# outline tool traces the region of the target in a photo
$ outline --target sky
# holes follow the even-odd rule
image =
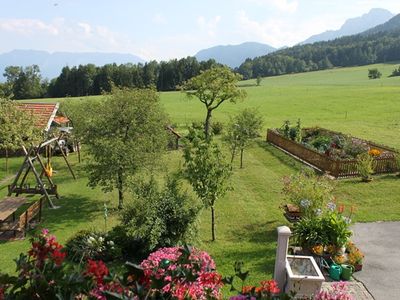
[[[218,45],[238,44],[249,41],[265,43],[277,48],[285,46],[291,46],[323,31],[339,29],[346,19],[356,17],[368,12],[372,8],[385,8],[396,14],[400,13],[400,0],[185,0],[51,0],[0,0],[0,54],[15,49],[25,49],[44,50],[50,52],[110,52],[135,54],[146,60],[163,60],[192,56],[202,49]]]

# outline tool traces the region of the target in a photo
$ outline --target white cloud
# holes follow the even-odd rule
[[[40,20],[34,19],[0,19],[0,28],[2,31],[19,34],[24,35],[29,35],[35,32],[41,32],[47,34],[53,35],[57,35],[59,32],[58,27],[53,24],[47,24]]]
[[[221,16],[218,15],[214,17],[207,20],[204,16],[199,16],[197,19],[197,24],[200,28],[203,31],[207,32],[207,34],[211,37],[215,37],[218,26],[218,24],[221,20]]]
[[[104,26],[90,24],[82,21],[73,21],[62,18],[58,18],[48,22],[36,19],[0,19],[0,39],[9,41],[9,43],[2,43],[0,46],[0,52],[9,51],[13,49],[31,49],[46,50],[51,52],[60,51],[83,52],[99,51],[104,52],[121,52],[130,53],[138,55],[139,50],[133,38],[113,31]]]
[[[293,13],[297,11],[298,5],[298,0],[246,0],[249,2],[254,3],[258,5],[262,5],[272,7],[280,11],[288,13]]]
[[[271,18],[261,21],[252,20],[244,11],[239,11],[237,17],[237,36],[243,40],[250,40],[263,42],[275,47],[290,46],[296,44],[317,33],[319,33],[325,30],[337,27],[340,23],[335,19],[326,18],[322,16],[315,17],[305,22],[298,23],[295,21],[284,20],[281,18]]]

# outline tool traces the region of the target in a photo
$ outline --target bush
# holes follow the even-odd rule
[[[389,76],[392,77],[400,76],[400,65],[398,68],[394,69],[391,75]]]
[[[367,153],[363,153],[357,156],[357,169],[360,176],[365,180],[370,179],[372,174],[373,174],[376,163],[373,157]]]
[[[381,78],[382,74],[378,69],[374,68],[375,69],[369,69],[368,71],[368,75],[369,79],[377,79]]]
[[[69,259],[75,262],[87,261],[88,259],[97,260],[110,261],[121,256],[120,248],[116,247],[115,242],[111,239],[107,233],[98,232],[93,230],[81,230],[68,240],[65,247],[68,253]]]
[[[196,222],[200,207],[193,204],[194,200],[185,192],[181,191],[177,178],[168,178],[164,187],[161,191],[153,177],[148,183],[143,183],[135,187],[136,199],[125,207],[121,213],[121,230],[124,230],[127,236],[127,240],[134,241],[132,247],[138,244],[142,246],[142,253],[149,253],[155,249],[162,247],[169,247],[188,242],[193,239],[196,234]],[[127,249],[126,245],[122,245],[125,250]]]
[[[213,122],[211,126],[212,132],[215,135],[220,135],[222,133],[224,126],[222,122]]]

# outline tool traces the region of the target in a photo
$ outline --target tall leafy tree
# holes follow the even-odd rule
[[[190,134],[193,138],[192,141],[187,143],[184,149],[184,175],[190,183],[194,191],[201,200],[206,208],[210,208],[211,212],[211,227],[212,241],[216,240],[215,229],[215,204],[217,200],[224,196],[229,188],[228,181],[231,175],[231,172],[229,164],[225,162],[225,159],[218,145],[210,139],[206,139],[204,134],[192,129]]]
[[[22,145],[28,146],[30,143],[38,141],[41,137],[41,132],[35,125],[35,118],[30,114],[18,108],[16,103],[14,101],[5,99],[0,99],[0,149],[4,150],[6,155],[5,166],[6,172],[8,172],[8,151],[21,149]]]
[[[234,103],[239,100],[244,98],[246,95],[245,91],[237,87],[238,80],[241,80],[242,76],[233,72],[228,67],[214,67],[210,69],[202,72],[201,74],[188,80],[183,86],[183,87],[188,97],[196,97],[205,106],[207,111],[204,126],[204,131],[207,139],[208,137],[209,139],[212,114],[212,112],[216,109],[223,103],[228,101]]]
[[[230,121],[225,139],[229,144],[231,152],[231,165],[233,162],[234,158],[238,151],[240,151],[240,168],[243,168],[243,156],[245,148],[248,146],[251,140],[259,136],[259,131],[261,130],[263,123],[263,118],[257,110],[253,108],[246,108],[237,115],[233,117]]]
[[[144,168],[153,168],[166,147],[166,133],[164,127],[166,123],[166,117],[159,103],[158,95],[154,89],[140,89],[114,88],[112,93],[107,96],[105,100],[92,104],[91,108],[87,107],[91,116],[89,118],[90,122],[84,121],[82,126],[78,125],[82,139],[86,145],[89,155],[89,162],[87,166],[89,177],[89,185],[93,187],[99,185],[105,191],[118,190],[119,208],[123,208],[124,192],[131,178],[140,170]]]

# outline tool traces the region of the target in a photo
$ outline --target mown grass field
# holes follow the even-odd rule
[[[265,128],[280,126],[287,118],[294,122],[300,117],[304,126],[321,126],[378,142],[400,149],[400,77],[387,78],[396,65],[387,64],[283,76],[263,79],[260,86],[255,86],[255,80],[241,82],[248,95],[246,100],[238,104],[224,103],[213,116],[213,120],[226,122],[231,115],[246,107],[256,107],[265,117]],[[208,210],[202,213],[200,223],[200,238],[197,246],[210,252],[215,259],[220,272],[225,275],[233,273],[232,264],[237,260],[242,260],[250,271],[252,284],[271,276],[273,271],[276,241],[276,227],[287,224],[278,206],[284,201],[281,191],[283,176],[295,173],[302,165],[266,143],[264,136],[254,142],[245,154],[244,169],[239,169],[236,163],[232,180],[234,189],[217,203],[217,242],[210,242],[210,214]],[[86,188],[85,172],[72,155],[72,162],[80,177],[76,182],[69,178],[66,168],[56,159],[56,169],[60,171],[53,178],[58,183],[62,198],[56,203],[62,207],[57,210],[46,209],[42,226],[50,229],[63,242],[79,229],[91,227],[103,228],[104,224],[102,211],[104,201],[111,207],[117,206],[116,194],[104,194],[98,189]],[[335,193],[339,202],[357,206],[355,221],[400,220],[400,179],[392,175],[378,177],[369,184],[361,183],[356,179],[335,181],[336,188]],[[182,131],[193,121],[201,121],[205,116],[204,108],[195,100],[189,100],[180,92],[160,93],[161,101],[173,122]],[[13,258],[27,249],[28,240],[12,242],[0,242],[0,270],[10,272],[14,270]],[[181,154],[178,150],[165,154],[162,174],[179,168]],[[383,74],[382,79],[368,80],[368,68],[377,67]],[[111,215],[108,227],[117,222],[115,210]],[[6,193],[6,182],[0,183],[0,196]],[[0,160],[1,179],[5,176],[3,169],[4,161]],[[14,158],[12,164],[14,169],[20,159]]]

